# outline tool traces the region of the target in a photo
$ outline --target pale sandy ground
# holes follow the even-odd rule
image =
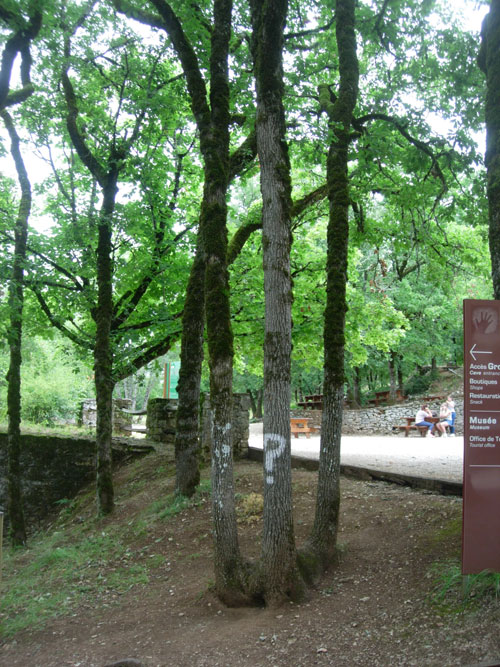
[[[367,436],[343,435],[341,442],[341,464],[358,466],[386,472],[392,472],[436,479],[461,482],[463,477],[463,436],[443,438],[423,438],[418,435],[411,435],[407,438],[400,434],[384,436],[380,435]],[[315,459],[319,458],[320,435],[308,438],[300,434],[299,438],[292,438],[292,455]],[[249,446],[262,449],[263,445],[263,430],[262,423],[250,424]]]

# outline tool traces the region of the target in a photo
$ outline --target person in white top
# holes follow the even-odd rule
[[[428,417],[432,417],[432,413],[426,403],[416,412],[415,423],[416,426],[425,426],[428,428],[427,437],[435,437],[432,432],[434,425],[434,423],[427,420]]]
[[[451,437],[455,437],[455,428],[456,412],[455,403],[450,394],[447,398],[447,404],[451,414],[450,419],[451,419],[451,423],[449,428],[450,430],[450,435]]]
[[[447,433],[446,429],[448,425],[451,429],[452,422],[451,417],[451,411],[449,407],[447,402],[444,402],[440,408],[440,422],[439,426],[443,428],[442,432],[443,436],[447,437]]]

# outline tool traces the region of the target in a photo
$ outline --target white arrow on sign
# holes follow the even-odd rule
[[[474,349],[476,348],[476,344],[475,343],[471,349],[470,348],[470,353],[474,360],[476,360],[476,356],[474,355],[483,354],[492,354],[492,351],[481,351]]]

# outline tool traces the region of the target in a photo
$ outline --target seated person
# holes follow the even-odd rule
[[[440,408],[440,422],[438,426],[442,426],[444,430],[442,431],[444,436],[447,436],[446,426],[450,426],[450,432],[451,434],[451,429],[453,425],[452,414],[449,406],[447,402],[444,402]]]
[[[425,426],[428,428],[427,437],[435,437],[432,432],[434,425],[434,423],[427,420],[428,417],[432,417],[432,413],[426,403],[416,412],[415,423],[416,426]]]
[[[456,411],[455,402],[450,394],[447,398],[446,402],[451,414],[450,417],[451,421],[450,428],[450,436],[455,437],[455,429]]]

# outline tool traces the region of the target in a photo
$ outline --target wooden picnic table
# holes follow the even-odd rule
[[[405,425],[395,425],[392,430],[397,430],[397,429],[405,431],[405,437],[408,437],[411,430],[419,431],[421,436],[423,437],[427,434],[428,428],[427,426],[419,426],[415,425],[415,416],[411,416],[409,417],[405,417],[406,423]],[[436,424],[442,420],[438,417],[434,417],[430,416],[426,417],[426,421]],[[431,429],[432,431],[435,429]]]
[[[390,399],[390,390],[375,392],[375,398],[370,399],[367,403],[377,406],[381,403],[387,403]],[[402,390],[397,389],[395,394],[395,398],[396,402],[401,402],[405,400],[405,398],[401,391]]]
[[[300,407],[307,409],[321,410],[323,409],[323,405],[322,401],[305,401],[303,402],[299,402],[296,404]]]
[[[319,430],[311,423],[312,419],[305,417],[294,417],[290,419],[291,430],[291,434],[297,439],[300,433],[304,433],[306,435],[306,439],[310,437],[311,433],[315,433]]]

